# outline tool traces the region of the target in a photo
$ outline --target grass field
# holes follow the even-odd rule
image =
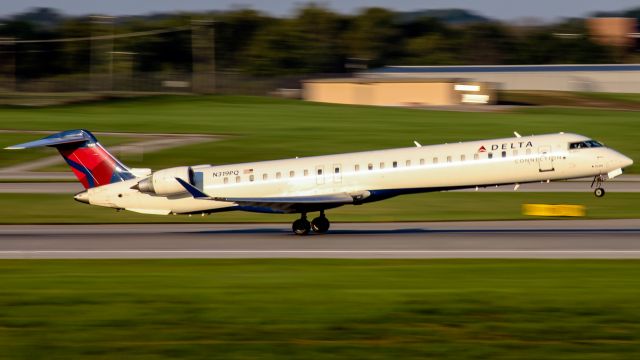
[[[489,113],[451,112],[309,103],[299,101],[254,97],[214,96],[210,97],[169,96],[153,98],[37,108],[0,107],[1,127],[7,129],[31,129],[57,131],[63,129],[80,128],[107,131],[204,133],[232,135],[227,140],[189,146],[147,154],[142,159],[129,162],[130,166],[160,168],[188,164],[239,162],[408,146],[415,140],[427,144],[512,136],[514,129],[524,135],[565,131],[580,133],[600,140],[637,160],[640,156],[640,119],[638,112],[565,108],[532,108],[511,112]],[[640,172],[640,161],[636,162],[629,172]],[[1,152],[0,157],[9,157],[11,153]]]
[[[634,359],[640,354],[640,261],[426,260],[145,260],[37,261],[0,261],[0,359],[284,359]]]
[[[576,204],[587,206],[587,218],[640,218],[640,193],[609,193],[603,198],[596,198],[590,193],[526,193],[522,192],[508,193],[451,193],[435,193],[403,196],[380,202],[357,206],[348,206],[328,211],[327,214],[331,221],[405,221],[531,219],[540,218],[521,215],[521,207],[523,203]],[[74,201],[71,195],[33,194],[0,194],[0,223],[8,224],[29,223],[131,223],[154,222],[186,222],[190,223],[217,222],[291,222],[300,215],[281,215],[234,212],[214,214],[205,217],[197,216],[163,216],[143,215],[125,211],[117,212],[113,209],[91,206]]]

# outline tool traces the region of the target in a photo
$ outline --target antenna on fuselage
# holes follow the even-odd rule
[[[522,136],[516,131],[513,132],[514,134],[517,138],[521,138]]]
[[[415,141],[413,141],[417,148],[418,147],[422,147],[422,145],[418,142],[414,140]]]

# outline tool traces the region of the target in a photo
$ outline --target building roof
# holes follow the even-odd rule
[[[578,72],[585,71],[640,71],[640,64],[573,64],[571,65],[494,65],[450,66],[389,66],[365,71],[364,74],[388,73],[442,73],[459,72],[457,73],[472,72],[561,72],[574,71]]]

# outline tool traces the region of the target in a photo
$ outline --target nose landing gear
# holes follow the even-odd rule
[[[594,195],[597,197],[603,197],[605,194],[605,190],[601,187],[605,180],[605,178],[601,175],[597,175],[592,182],[591,187],[593,188],[595,184],[596,188],[594,191]]]
[[[293,232],[297,235],[306,235],[312,230],[316,233],[325,233],[329,230],[330,224],[329,220],[325,216],[324,211],[320,211],[320,216],[315,218],[310,223],[307,219],[307,213],[301,213],[301,218],[293,222],[292,227]]]

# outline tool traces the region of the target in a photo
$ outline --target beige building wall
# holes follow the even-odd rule
[[[383,82],[375,84],[374,97],[369,105],[385,105],[389,106],[406,105],[449,105],[454,104],[452,87],[452,83],[437,83],[421,82],[402,83]]]
[[[310,101],[345,104],[375,105],[382,106],[408,106],[431,105],[453,105],[461,103],[460,94],[454,90],[455,82],[439,81],[381,81],[358,79],[330,79],[326,80],[313,80],[304,83],[303,98]]]
[[[303,91],[303,96],[305,100],[314,99],[313,101],[337,103],[340,104],[355,104],[355,93],[353,84],[349,83],[323,83],[309,82],[305,84]]]
[[[629,35],[636,32],[637,32],[637,22],[635,18],[627,18],[593,18],[587,19],[587,26],[591,37],[599,44],[607,46],[616,46],[629,47],[634,45],[635,40]]]

